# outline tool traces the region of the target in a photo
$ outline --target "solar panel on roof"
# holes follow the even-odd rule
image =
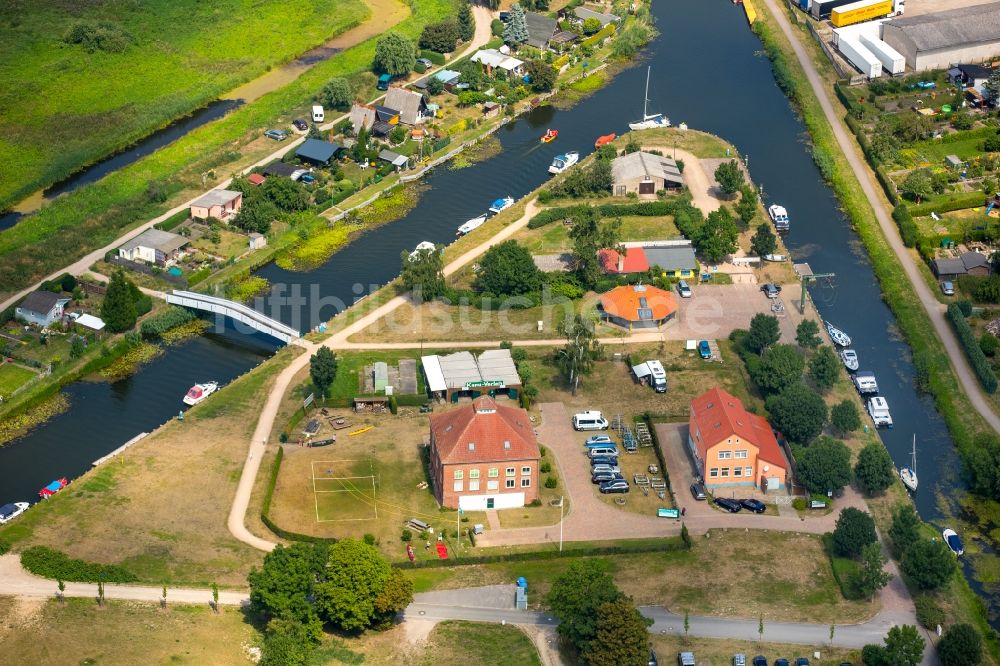
[[[640,297],[639,301],[641,309],[642,308],[648,308],[648,302],[646,298],[647,297]]]

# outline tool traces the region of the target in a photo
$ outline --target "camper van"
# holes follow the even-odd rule
[[[324,122],[325,116],[324,110],[322,106],[314,105],[312,108],[312,121],[315,123],[320,123]]]
[[[667,389],[667,383],[666,374],[661,362],[658,360],[650,360],[632,367],[632,370],[637,380],[641,383],[647,383],[654,388],[657,393],[664,393]]]
[[[606,430],[609,426],[608,422],[599,411],[595,411],[591,410],[574,415],[572,419],[572,423],[575,430],[579,431],[590,430]]]

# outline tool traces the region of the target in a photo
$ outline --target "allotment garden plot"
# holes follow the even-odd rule
[[[316,519],[318,523],[341,521],[369,521],[378,519],[378,510],[376,502],[378,483],[373,461],[369,460],[319,460],[311,462],[312,483],[316,512]]]

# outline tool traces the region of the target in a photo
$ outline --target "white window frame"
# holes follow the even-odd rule
[[[514,477],[516,472],[516,468],[514,467],[507,467],[505,471],[505,476],[508,478]]]
[[[717,454],[717,459],[722,460],[726,460],[731,459],[732,455],[732,451],[719,451]]]
[[[488,480],[487,485],[487,490],[489,490],[494,491],[499,489],[498,481],[496,480]]]
[[[521,475],[524,476],[530,476],[532,472],[532,470],[531,466],[522,466],[521,469]]]
[[[480,487],[480,481],[477,479],[470,479],[468,486],[468,491],[478,491]]]
[[[469,478],[472,479],[479,479],[480,477],[480,470],[478,469],[473,469],[469,470]]]
[[[526,478],[522,477],[521,480],[521,487],[523,488],[527,488],[531,486],[531,478]]]
[[[499,474],[499,469],[497,468],[489,468],[488,471],[488,477],[491,478],[498,478]]]
[[[743,467],[739,466],[737,466],[733,468],[733,476],[736,477],[742,477]]]
[[[750,477],[754,476],[753,475],[753,469],[751,466],[747,466],[746,468],[745,466],[745,476]]]
[[[463,480],[464,478],[464,471],[459,469],[460,470],[454,470],[453,475],[454,480]]]
[[[748,457],[748,450],[742,449],[744,450],[736,450],[735,453],[735,458],[738,459],[747,459]]]
[[[453,489],[454,492],[463,492],[464,486],[464,482],[460,480],[454,482]]]
[[[717,478],[718,476],[718,468],[711,468],[709,471],[709,477],[712,478]]]
[[[720,477],[724,478],[728,478],[730,475],[730,468],[728,467],[724,467],[720,468]]]
[[[515,488],[515,479],[513,478],[507,478],[505,481],[505,488],[507,489],[511,489]]]

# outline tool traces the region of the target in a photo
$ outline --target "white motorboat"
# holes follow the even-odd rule
[[[786,260],[786,256],[782,254],[768,254],[763,256],[764,261],[771,262],[782,262]]]
[[[574,165],[579,161],[579,153],[576,151],[571,151],[564,154],[559,155],[554,158],[548,170],[549,174],[558,174],[562,173]]]
[[[5,524],[23,513],[30,507],[29,503],[25,502],[15,502],[0,506],[0,524]]]
[[[845,333],[828,322],[824,322],[830,337],[835,344],[842,347],[850,347],[852,342],[850,337]]]
[[[964,546],[958,534],[952,529],[949,528],[942,531],[942,537],[949,548],[955,555],[960,556],[964,554]]]
[[[416,246],[415,250],[411,252],[408,256],[409,260],[413,260],[422,252],[429,250],[435,250],[436,248],[435,244],[431,242],[427,241],[423,241]]]
[[[788,231],[790,228],[790,221],[786,209],[782,206],[773,203],[768,209],[768,213],[772,220],[777,231]]]
[[[487,214],[482,214],[482,215],[467,221],[458,228],[456,235],[460,237],[469,233],[484,224],[487,218]]]
[[[893,422],[887,402],[883,397],[876,396],[871,398],[867,402],[867,410],[873,421],[877,427],[886,427],[891,429],[893,426]]]
[[[902,482],[906,488],[913,492],[916,492],[918,485],[918,479],[916,471],[915,438],[915,434],[914,433],[913,442],[913,447],[911,453],[911,466],[900,469],[899,475]]]
[[[184,403],[191,406],[197,405],[213,393],[218,390],[219,386],[217,382],[213,382],[199,383],[194,385],[187,393],[183,399]]]
[[[855,374],[853,381],[858,392],[863,395],[870,394],[876,394],[879,390],[874,373],[870,371],[860,371]]]
[[[852,349],[843,349],[840,353],[841,359],[846,369],[851,372],[857,371],[859,366],[859,360],[856,352]]]
[[[492,213],[497,214],[513,205],[515,201],[513,197],[507,196],[495,200],[488,210]]]
[[[670,120],[660,113],[652,114],[647,113],[650,73],[651,68],[647,66],[647,75],[644,99],[643,116],[642,120],[629,123],[629,129],[635,131],[670,127]]]

